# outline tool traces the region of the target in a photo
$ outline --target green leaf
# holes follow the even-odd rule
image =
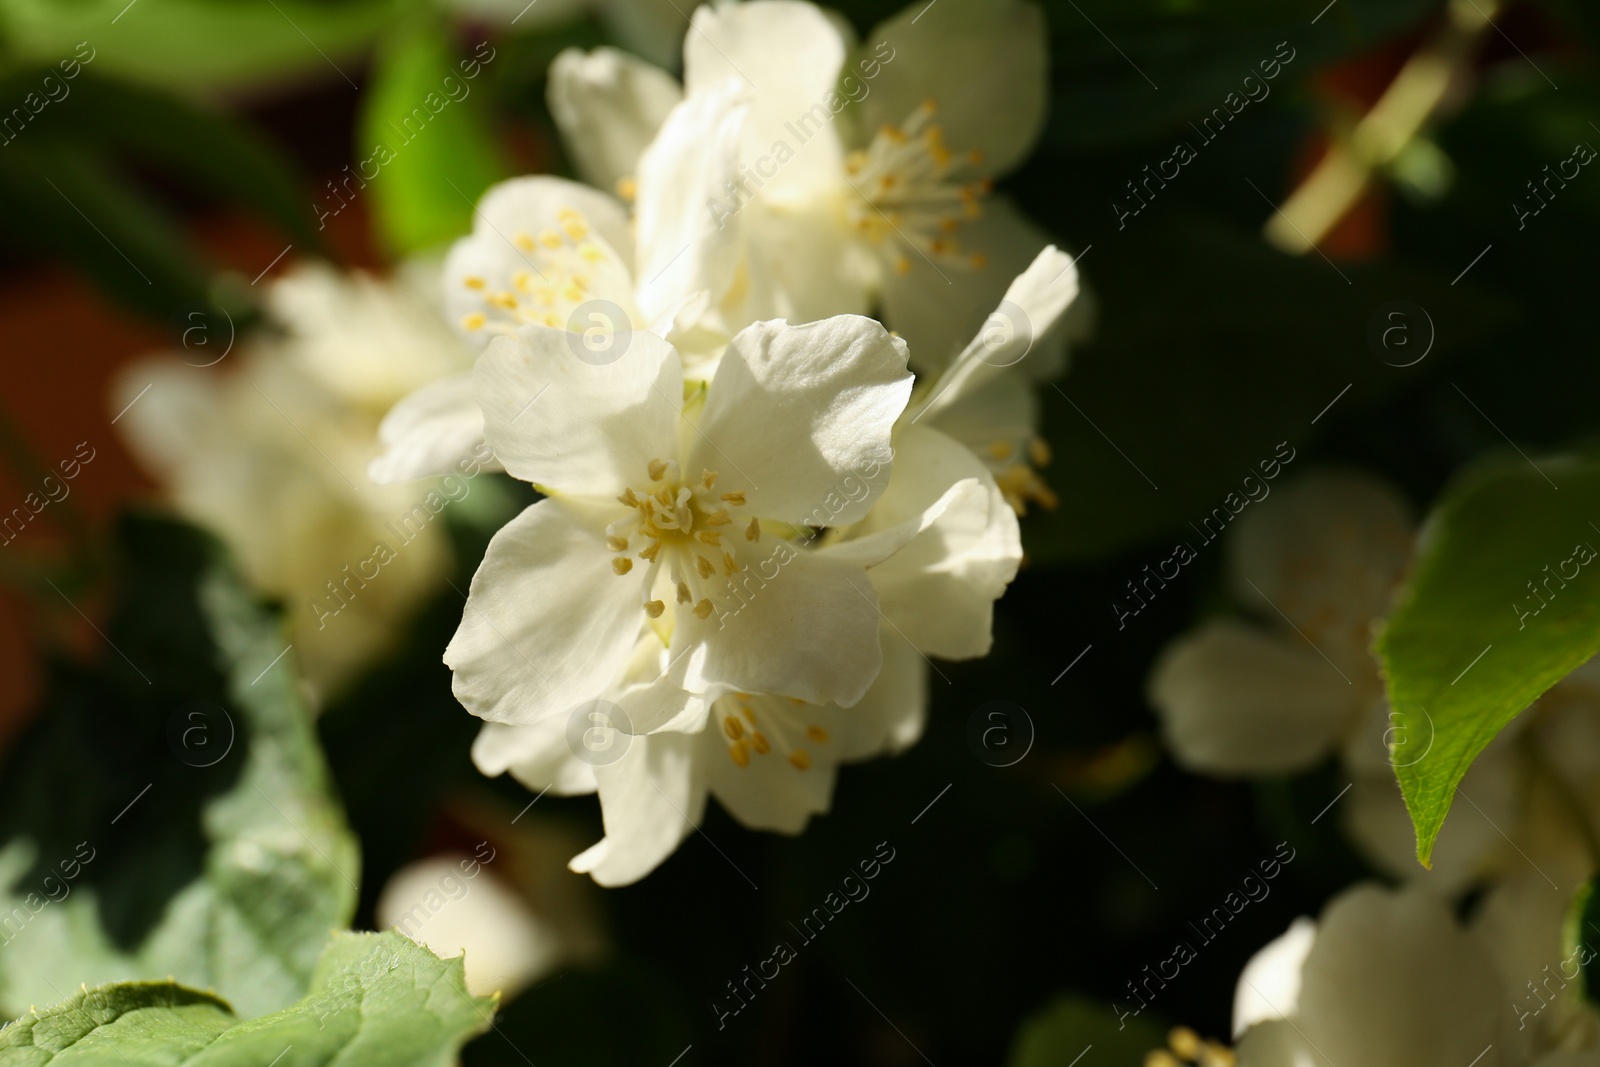
[[[30,143],[40,137],[118,151],[128,157],[153,164],[199,188],[253,207],[309,246],[319,244],[305,182],[284,158],[237,120],[156,89],[110,81],[85,68],[77,79],[61,83],[67,95],[47,105],[20,134]],[[28,70],[0,79],[0,99],[20,99],[37,90],[46,71]]]
[[[449,1067],[466,1038],[487,1029],[493,1018],[494,999],[471,996],[464,987],[462,959],[442,960],[396,932],[377,934],[336,933],[319,960],[306,997],[274,1014],[241,1023],[224,999],[170,982],[125,983],[83,990],[49,1009],[32,1012],[0,1031],[0,1061],[22,1067],[123,1063],[136,1067],[177,1064],[187,1067],[311,1067],[335,1062],[384,1064],[399,1067]]]
[[[462,58],[457,56],[449,32],[436,20],[419,16],[404,22],[382,43],[374,63],[371,85],[363,95],[355,151],[358,162],[338,192],[322,196],[322,210],[337,214],[348,195],[370,197],[381,234],[395,252],[405,254],[437,246],[469,232],[477,198],[492,184],[508,175],[486,116],[487,83],[481,57]]]
[[[1182,217],[1136,226],[1095,245],[1083,268],[1099,304],[1097,334],[1057,382],[1040,387],[1044,434],[1055,456],[1043,475],[1063,500],[1056,512],[1028,515],[1022,533],[1035,564],[1078,562],[1145,544],[1203,518],[1284,442],[1297,451],[1342,417],[1417,382],[1463,344],[1481,340],[1507,319],[1506,305],[1443,279],[1392,265],[1334,268],[1317,256],[1291,257],[1268,248],[1257,236]],[[1413,367],[1392,367],[1368,346],[1372,321],[1397,299],[1422,308],[1432,321],[1407,320],[1419,348],[1424,331],[1436,331],[1430,353]]]
[[[340,85],[359,73],[358,57],[393,19],[400,0],[230,0],[226,3],[199,0],[0,0],[0,31],[13,62],[20,66],[54,65],[75,55],[79,42],[86,42],[95,73],[185,91],[221,94],[229,90],[258,88],[263,81],[314,77]]]
[[[1513,456],[1478,463],[1455,481],[1432,511],[1416,565],[1376,643],[1397,727],[1410,739],[1430,739],[1424,756],[1395,771],[1417,835],[1417,856],[1425,866],[1462,778],[1476,757],[1506,725],[1560,679],[1600,651],[1600,568],[1589,545],[1600,545],[1600,462],[1567,457],[1534,460]]]
[[[204,267],[188,252],[185,237],[161,212],[113,172],[106,160],[94,152],[41,139],[29,144],[20,139],[4,147],[4,165],[0,167],[0,196],[9,206],[0,216],[0,231],[47,254],[61,257],[122,303],[163,320],[180,307],[208,303],[208,276]]]
[[[1060,995],[1048,1006],[1027,1020],[1015,1036],[1007,1067],[1068,1067],[1092,1047],[1094,1056],[1084,1058],[1086,1063],[1125,1064],[1143,1063],[1148,1052],[1165,1046],[1164,1032],[1160,1025],[1130,1014],[1124,1019],[1114,1007],[1075,995]]]
[[[218,543],[190,526],[155,519],[131,519],[120,527],[123,578],[116,606],[102,627],[107,645],[99,667],[58,664],[45,706],[11,753],[0,775],[0,1000],[8,1014],[55,1000],[76,986],[159,976],[218,991],[248,1017],[276,1009],[302,996],[329,930],[348,924],[356,896],[357,849],[334,799],[278,613],[263,606],[232,571]]]

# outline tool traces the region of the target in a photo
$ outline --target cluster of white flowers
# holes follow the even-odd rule
[[[684,51],[684,84],[620,52],[564,53],[551,68],[551,107],[587,177],[617,194],[548,176],[517,179],[491,189],[444,265],[445,306],[465,340],[483,351],[470,373],[443,376],[404,399],[384,422],[373,477],[391,482],[441,473],[484,438],[506,471],[545,496],[497,533],[472,583],[462,623],[446,652],[458,700],[484,722],[473,757],[485,774],[510,773],[532,790],[600,794],[606,836],[571,862],[603,885],[628,884],[656,868],[696,826],[712,793],[747,827],[795,833],[829,805],[838,764],[902,748],[917,739],[926,707],[925,657],[973,658],[989,651],[993,607],[1022,561],[1015,504],[1044,496],[1033,394],[1013,364],[1061,361],[1058,322],[1079,293],[1073,261],[988,197],[989,179],[1024,156],[1043,119],[1045,52],[1035,7],[954,0],[912,27],[909,14],[885,25],[860,49],[828,14],[809,3],[765,1],[697,10]],[[862,83],[871,90],[843,115],[837,86]],[[878,131],[861,147],[848,148],[844,125]],[[861,313],[881,305],[896,333]],[[974,70],[1004,46],[1014,58]]]
[[[1234,596],[1260,623],[1218,618],[1174,642],[1159,659],[1149,685],[1169,747],[1181,766],[1216,777],[1255,777],[1304,771],[1336,752],[1350,787],[1334,801],[1347,834],[1375,865],[1406,883],[1393,893],[1367,884],[1349,890],[1329,906],[1319,927],[1306,918],[1256,956],[1241,977],[1234,1010],[1239,1063],[1281,1067],[1330,1063],[1430,1065],[1451,1063],[1567,1065],[1600,1064],[1600,1016],[1583,1003],[1566,928],[1571,903],[1600,860],[1592,827],[1600,826],[1600,664],[1589,664],[1565,678],[1522,715],[1477,759],[1460,785],[1455,813],[1439,837],[1430,871],[1415,863],[1413,833],[1392,768],[1426,758],[1433,738],[1424,730],[1402,729],[1390,712],[1371,642],[1412,559],[1417,531],[1398,491],[1370,476],[1340,469],[1309,473],[1240,519],[1231,546],[1229,576]],[[1458,926],[1450,908],[1469,888],[1480,891],[1469,927]],[[1594,933],[1582,930],[1580,947],[1591,958]]]

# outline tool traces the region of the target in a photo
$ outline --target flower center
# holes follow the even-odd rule
[[[1029,502],[1036,503],[1047,512],[1054,511],[1060,502],[1058,497],[1040,472],[1050,464],[1051,454],[1044,438],[1036,437],[1027,442],[1025,451],[1010,439],[996,439],[982,453],[1003,496],[1019,517],[1026,515]]]
[[[978,150],[955,154],[945,144],[941,127],[932,121],[937,109],[934,101],[924,101],[901,126],[883,125],[866,149],[853,151],[845,160],[849,180],[862,197],[848,208],[851,223],[879,250],[898,273],[907,274],[913,266],[912,252],[919,252],[934,262],[950,266],[981,269],[987,261],[981,253],[964,253],[955,237],[963,223],[982,217],[982,200],[993,189],[989,179],[962,180],[954,175],[983,161]]]
[[[598,273],[621,269],[613,253],[602,244],[590,239],[591,229],[582,212],[564,207],[558,214],[558,225],[532,234],[520,230],[505,236],[520,254],[525,266],[511,270],[507,276],[490,278],[470,273],[457,281],[482,308],[462,315],[461,326],[468,332],[512,333],[520,326],[532,324],[565,329],[573,310],[587,299]]]
[[[819,746],[829,741],[828,731],[820,725],[803,723],[796,713],[809,705],[798,699],[736,693],[719,699],[713,706],[713,716],[718,717],[731,761],[741,768],[749,767],[753,757],[767,756],[776,749],[791,766],[800,771],[808,770],[812,763],[809,751],[797,743],[801,738]]]
[[[717,491],[718,472],[706,470],[693,482],[683,480],[676,461],[652,459],[647,466],[648,485],[631,487],[617,498],[630,512],[607,527],[607,548],[616,554],[611,563],[617,576],[631,573],[635,557],[644,560],[651,570],[645,581],[643,610],[652,619],[663,615],[666,601],[653,597],[662,576],[671,582],[676,603],[691,604],[696,615],[705,620],[715,608],[709,596],[710,581],[720,574],[723,580],[741,570],[741,565],[723,541],[724,536],[758,541],[761,533],[758,518],[742,519],[746,495],[741,491]]]

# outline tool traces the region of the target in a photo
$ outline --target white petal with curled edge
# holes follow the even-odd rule
[[[457,332],[476,348],[527,321],[526,316],[488,299],[500,295],[554,318],[557,325],[572,329],[575,312],[585,304],[603,300],[618,309],[610,315],[638,328],[644,321],[635,309],[630,267],[632,244],[626,210],[615,199],[579,183],[545,175],[504,180],[487,191],[476,206],[473,233],[453,243],[442,272],[445,312]],[[578,211],[580,220],[563,214]]]
[[[964,254],[981,254],[986,264],[952,277],[952,286],[919,257],[912,257],[910,272],[883,271],[884,322],[908,341],[913,368],[922,374],[945,369],[985,325],[988,314],[998,307],[1016,278],[1024,274],[1051,240],[1001,195],[985,200],[981,217],[963,222],[952,236]],[[1049,331],[1043,338],[1037,337],[1026,361],[1029,367],[1044,356],[1046,349],[1059,350],[1058,331]]]
[[[633,883],[651,872],[673,852],[703,817],[707,793],[701,766],[695,756],[696,736],[676,733],[663,733],[629,738],[620,759],[595,767],[606,836],[570,861],[571,870],[589,874],[600,885],[613,887]]]
[[[603,528],[557,500],[543,500],[527,508],[495,535],[472,581],[462,621],[445,652],[444,661],[453,671],[453,693],[468,711],[488,721],[525,725],[567,716],[574,708],[607,692],[631,657],[643,622],[641,585],[637,577],[614,575]]]
[[[483,416],[475,391],[473,374],[466,373],[445,378],[419,389],[400,401],[382,420],[377,433],[384,451],[368,464],[368,476],[379,484],[391,484],[460,471],[462,462],[476,463],[480,470],[500,470],[499,460],[478,458],[487,453]]]
[[[753,113],[744,134],[743,158],[754,164],[781,141],[796,154],[778,168],[763,191],[836,186],[843,162],[842,146],[832,126],[836,113],[829,101],[844,101],[835,90],[849,43],[840,24],[816,5],[785,0],[758,0],[750,3],[701,7],[695,12],[684,50],[685,86],[691,98],[733,83],[749,93]]]
[[[988,470],[970,450],[936,430],[913,427],[899,435],[891,485],[859,529],[859,540],[869,543],[911,523],[919,525],[915,536],[870,571],[884,614],[901,635],[924,654],[950,660],[985,656],[992,642],[993,606],[1015,576],[1023,556],[1018,521]]]
[[[1236,1038],[1249,1028],[1261,1022],[1293,1017],[1298,1004],[1301,982],[1301,969],[1316,937],[1316,923],[1306,916],[1295,919],[1287,931],[1256,952],[1246,964],[1236,986],[1233,1010],[1233,1034]]]
[[[635,204],[637,302],[647,320],[654,320],[692,293],[707,291],[713,304],[720,304],[737,280],[741,250],[741,196],[729,188],[739,177],[739,142],[749,109],[740,85],[730,83],[716,90],[687,99],[671,111],[659,134],[639,161]]]
[[[881,663],[878,636],[880,613],[867,571],[858,564],[780,542],[767,541],[734,550],[741,568],[712,599],[715,611],[703,621],[690,612],[680,612],[674,646],[704,645],[704,656],[690,669],[685,685],[694,692],[735,691],[772,693],[816,704],[837,703],[848,708],[859,700],[878,673]]]
[[[1041,251],[1026,271],[1013,280],[999,305],[992,311],[975,337],[938,378],[927,400],[919,408],[924,414],[935,414],[1025,360],[1038,340],[1047,336],[1079,293],[1077,270],[1072,258],[1052,245]]]
[[[494,722],[483,723],[470,751],[474,764],[484,776],[495,777],[508,772],[522,785],[536,791],[548,789],[557,795],[579,795],[595,792],[596,785],[592,766],[574,755],[567,741],[567,715],[550,715],[527,725],[516,726]]]
[[[872,475],[888,469],[893,425],[905,407],[911,387],[904,344],[873,320],[857,316],[839,316],[799,327],[776,321],[752,324],[734,337],[721,359],[690,447],[688,469],[712,468],[740,481],[752,515],[820,526],[846,525],[864,518],[886,479]]]
[[[579,335],[540,327],[525,327],[515,335],[497,339],[476,365],[475,384],[489,442],[508,473],[539,486],[573,494],[608,498],[643,480],[650,460],[677,456],[677,421],[683,393],[681,368],[677,354],[667,342],[649,333],[612,334],[610,362],[590,363]]]
[[[1036,4],[999,0],[941,0],[935,5],[912,4],[867,35],[864,54],[880,56],[885,47],[893,50],[861,105],[861,128],[874,131],[884,124],[899,125],[926,99],[935,99],[946,142],[957,153],[979,150],[983,158],[971,168],[974,174],[996,175],[1008,171],[1029,155],[1043,127],[1047,108],[1049,31]]]
[[[1212,622],[1168,645],[1159,658],[1149,681],[1149,697],[1162,719],[1164,739],[1179,764],[1193,771],[1228,777],[1279,773],[1305,769],[1336,747],[1344,735],[1358,726],[1361,707],[1351,686],[1312,649],[1233,621]]]
[[[682,99],[682,90],[668,73],[615,48],[603,47],[587,53],[572,48],[559,53],[549,68],[547,98],[552,116],[584,179],[603,190],[615,190],[619,179],[635,175],[640,156],[657,133],[672,108]]]

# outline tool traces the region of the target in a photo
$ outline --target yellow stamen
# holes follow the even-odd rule
[[[619,576],[627,574],[632,568],[633,562],[629,557],[616,557],[612,561],[612,565],[614,573]]]

